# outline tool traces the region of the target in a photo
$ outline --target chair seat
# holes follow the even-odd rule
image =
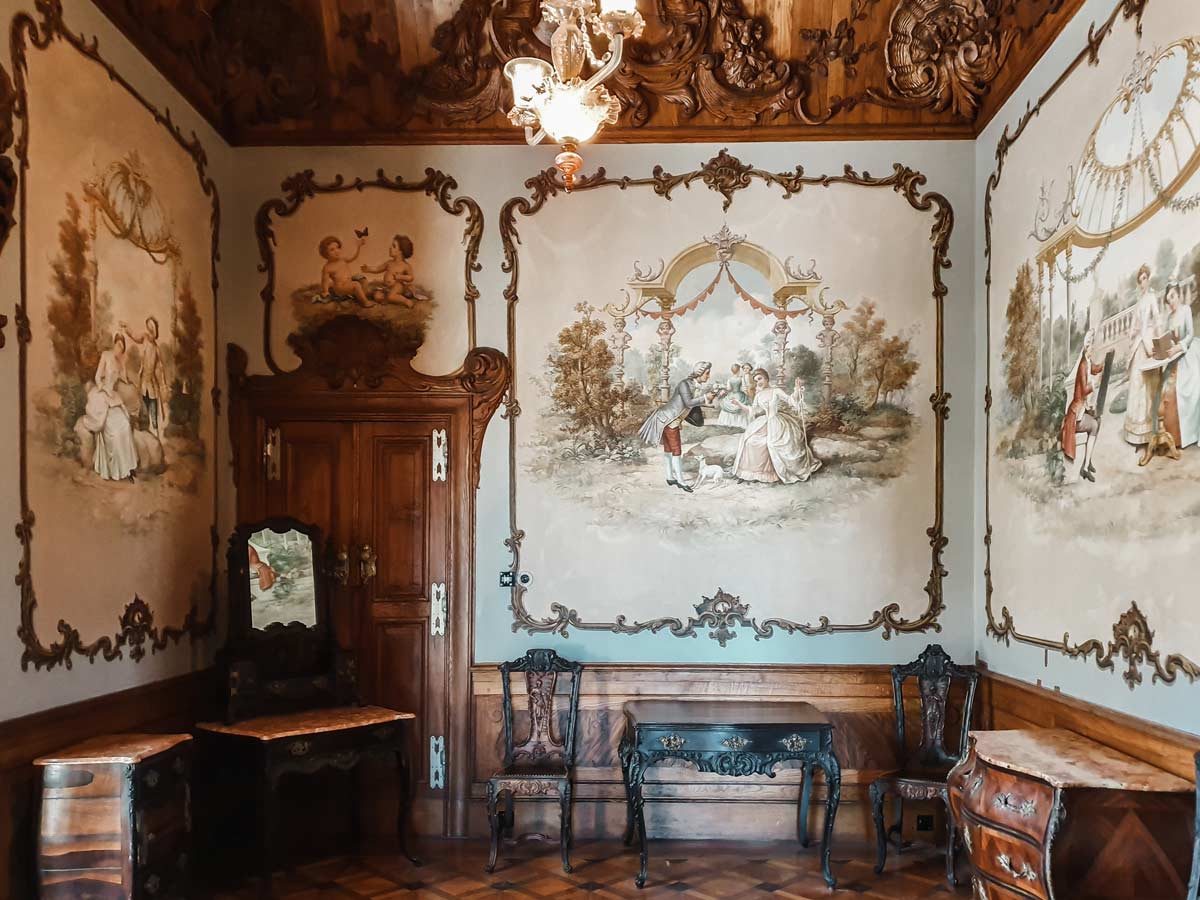
[[[496,772],[493,778],[514,779],[557,779],[569,777],[567,768],[560,760],[539,760],[532,762],[516,762]]]
[[[947,774],[932,770],[906,770],[885,775],[875,779],[874,784],[878,785],[889,793],[895,793],[907,799],[938,799],[946,788]]]

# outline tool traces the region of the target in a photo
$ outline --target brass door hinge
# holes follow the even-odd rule
[[[279,427],[267,427],[264,433],[263,458],[266,479],[278,481],[281,477],[280,464],[280,445],[281,439]]]

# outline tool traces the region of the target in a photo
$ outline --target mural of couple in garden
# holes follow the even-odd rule
[[[562,495],[592,507],[597,521],[634,521],[667,530],[705,522],[740,528],[781,527],[863,496],[906,471],[917,420],[913,407],[914,381],[922,366],[913,347],[920,323],[889,324],[882,301],[863,297],[852,305],[829,301],[814,267],[803,273],[788,265],[789,290],[775,291],[760,270],[726,249],[672,282],[668,266],[637,267],[629,283],[635,294],[624,306],[575,305],[575,319],[561,328],[533,382],[547,402],[538,418],[526,469]],[[664,303],[665,284],[673,287]]]

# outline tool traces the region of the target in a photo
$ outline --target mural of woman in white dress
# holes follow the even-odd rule
[[[767,372],[759,367],[752,373],[755,395],[751,405],[742,407],[752,421],[740,439],[733,467],[734,476],[744,481],[791,484],[806,481],[822,464],[809,448],[804,425],[804,390],[801,380],[797,377],[792,394],[772,386]]]
[[[1179,285],[1174,283],[1167,287],[1166,297],[1169,313],[1167,324],[1177,342],[1185,352],[1175,365],[1175,389],[1181,440],[1180,449],[1200,442],[1200,348],[1194,343],[1194,325],[1191,307],[1182,302],[1182,293]]]
[[[1163,335],[1163,316],[1159,299],[1150,286],[1151,271],[1148,265],[1142,265],[1137,273],[1138,295],[1136,310],[1136,330],[1132,337],[1131,356],[1127,366],[1129,388],[1124,424],[1124,439],[1134,446],[1146,445],[1156,429],[1155,415],[1150,408],[1161,374],[1160,370],[1144,371],[1143,367],[1154,358],[1154,339]]]
[[[102,479],[134,481],[134,473],[137,467],[137,458],[131,421],[123,400],[117,388],[118,382],[126,380],[125,338],[120,332],[114,336],[112,349],[102,351],[93,384],[89,391],[81,425],[94,434],[95,443],[93,469]]]
[[[731,374],[725,386],[726,393],[719,405],[720,411],[717,424],[723,426],[735,427],[743,429],[747,427],[750,421],[746,410],[749,399],[745,389],[745,383],[750,374],[749,368],[736,363],[731,366]]]

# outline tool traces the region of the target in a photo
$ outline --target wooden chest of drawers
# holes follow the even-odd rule
[[[1068,731],[1050,730],[972,732],[967,756],[951,773],[948,784],[954,821],[971,860],[974,900],[1173,900],[1183,897],[1190,864],[1194,796],[1192,784]]]
[[[191,742],[189,735],[117,735],[98,738],[34,761],[41,768],[42,786],[37,866],[40,900],[155,900],[188,897],[190,830],[188,809]]]

